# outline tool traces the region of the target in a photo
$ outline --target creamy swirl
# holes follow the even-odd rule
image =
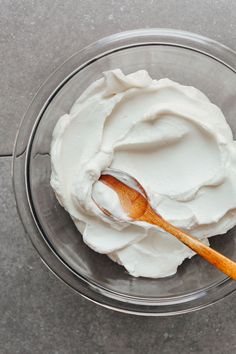
[[[53,133],[51,149],[51,161],[52,167],[51,184],[61,205],[69,212],[76,226],[83,234],[83,241],[96,252],[107,254],[111,259],[121,264],[134,276],[142,276],[155,278],[173,275],[184,259],[192,257],[194,253],[172,236],[156,227],[143,222],[132,222],[126,218],[120,206],[117,195],[109,188],[97,181],[105,168],[110,167],[122,170],[132,175],[142,184],[148,195],[152,205],[166,220],[208,243],[208,237],[226,232],[236,224],[236,144],[233,139],[231,130],[219,108],[215,105],[201,92],[195,88],[181,85],[168,79],[154,80],[143,70],[127,75],[118,69],[103,73],[103,78],[92,83],[73,105],[69,113],[62,116],[58,121]],[[94,202],[92,194],[114,213],[125,218],[123,223],[116,222],[103,215]]]

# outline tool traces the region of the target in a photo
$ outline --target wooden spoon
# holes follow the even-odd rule
[[[99,180],[115,191],[119,197],[122,207],[129,217],[135,221],[142,221],[156,225],[175,237],[221,271],[236,281],[236,263],[206,245],[196,238],[182,231],[165,220],[157,213],[151,207],[145,191],[138,181],[126,173],[113,169],[108,169],[103,172]],[[106,214],[111,217],[116,218],[110,212],[99,205],[99,208]]]

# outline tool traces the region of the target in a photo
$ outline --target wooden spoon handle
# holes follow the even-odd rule
[[[147,222],[158,226],[174,236],[190,248],[197,253],[207,261],[223,272],[230,277],[236,280],[236,263],[209,247],[203,243],[198,239],[182,231],[163,219],[160,215],[156,214],[154,210],[149,206],[148,207],[145,213],[139,220]]]

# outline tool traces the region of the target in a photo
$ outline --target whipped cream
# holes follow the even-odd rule
[[[69,113],[62,116],[58,121],[53,133],[51,149],[51,161],[52,167],[51,184],[61,205],[69,212],[76,226],[83,234],[83,241],[96,252],[106,254],[113,260],[124,266],[128,272],[134,276],[141,276],[155,278],[173,275],[184,259],[192,257],[194,253],[175,238],[157,227],[143,222],[131,222],[121,208],[117,194],[98,180],[104,168],[111,167],[125,171],[137,179],[145,189],[150,199],[152,207],[168,221],[207,243],[210,236],[225,233],[236,224],[236,144],[233,139],[231,130],[219,108],[215,105],[201,92],[195,88],[181,85],[168,79],[153,80],[145,70],[126,75],[117,69],[104,73],[102,78],[92,83],[73,105]],[[93,197],[114,214],[122,218],[123,222],[114,221],[103,214],[94,201]]]

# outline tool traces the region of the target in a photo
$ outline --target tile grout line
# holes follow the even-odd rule
[[[13,154],[7,154],[1,155],[0,153],[0,158],[9,158],[13,156]]]

